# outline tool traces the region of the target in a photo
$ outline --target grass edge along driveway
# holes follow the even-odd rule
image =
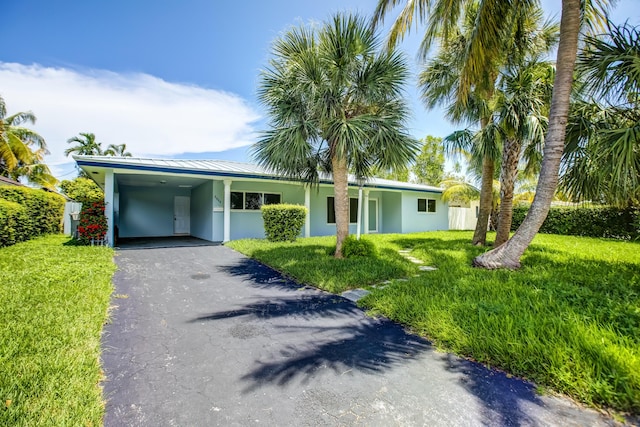
[[[47,235],[0,250],[0,365],[2,372],[0,376],[0,425],[25,426],[49,425],[64,426],[102,426],[104,403],[99,382],[102,378],[100,363],[100,334],[106,319],[112,287],[111,278],[115,270],[112,249],[104,247],[73,246],[68,235]]]
[[[381,314],[408,326],[443,350],[451,351],[532,381],[594,407],[602,407],[636,415],[640,414],[640,243],[601,239],[539,234],[523,258],[523,267],[518,271],[488,271],[471,268],[471,259],[485,250],[471,245],[471,232],[449,232],[367,235],[378,247],[379,257],[337,260],[328,255],[335,242],[335,237],[305,238],[293,243],[275,243],[252,239],[229,242],[228,246],[256,259],[304,283],[336,293],[352,288],[364,287],[373,292],[359,303],[374,314]],[[409,249],[411,255],[434,267],[436,271],[419,272],[418,267],[397,253],[402,249]],[[383,288],[371,286],[391,279],[391,284]]]

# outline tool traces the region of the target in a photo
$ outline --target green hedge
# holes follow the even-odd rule
[[[26,210],[23,206],[18,203],[12,202],[6,200],[0,199],[0,247],[10,246],[16,243],[28,240],[27,226],[29,219]]]
[[[270,205],[263,205],[261,209],[264,222],[264,227],[266,236],[269,241],[295,241],[301,231],[304,224],[307,212],[306,207],[300,205],[280,204],[274,204]]]
[[[590,207],[552,207],[540,230],[543,233],[582,236],[611,238],[625,240],[635,240],[640,239],[640,208]],[[522,222],[528,211],[529,206],[516,206],[513,212],[512,231],[516,230]]]
[[[0,247],[9,245],[35,237],[42,234],[61,232],[65,200],[62,196],[42,190],[23,187],[0,187],[0,201],[4,202],[0,206]]]
[[[361,236],[359,240],[353,235],[349,235],[343,242],[342,251],[344,258],[357,257],[377,257],[378,253],[377,249],[374,243]]]

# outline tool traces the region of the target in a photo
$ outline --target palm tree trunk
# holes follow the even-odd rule
[[[337,238],[336,245],[335,258],[342,258],[342,246],[344,239],[349,235],[349,207],[348,184],[348,169],[346,157],[339,157],[335,155],[332,158],[332,172],[334,184],[334,204],[336,223],[336,234]]]
[[[493,159],[485,156],[482,161],[482,170],[479,209],[477,221],[472,242],[473,245],[482,246],[486,245],[486,237],[489,221],[493,207],[493,178],[495,170],[495,163]],[[479,121],[483,130],[488,124],[491,118],[483,118]],[[486,97],[489,99],[490,95]]]
[[[580,12],[581,0],[563,0],[560,34],[556,65],[557,71],[555,79],[550,112],[549,125],[545,141],[544,152],[540,175],[533,203],[525,219],[512,238],[502,245],[473,259],[473,266],[491,269],[500,268],[516,269],[520,267],[520,258],[535,236],[547,216],[557,186],[559,168],[564,146],[565,134],[569,108],[569,103],[573,80],[573,72],[576,59],[578,39],[580,27]]]
[[[502,165],[500,183],[501,181],[500,198],[500,207],[496,238],[493,247],[497,247],[504,243],[508,240],[511,227],[513,211],[513,201],[515,181],[517,174],[517,169],[520,156],[521,145],[518,141],[511,139],[506,139],[503,144]]]

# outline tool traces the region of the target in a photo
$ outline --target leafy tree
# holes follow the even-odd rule
[[[267,168],[293,179],[300,179],[312,184],[318,182],[320,173],[326,171],[332,174],[334,185],[337,243],[335,257],[342,258],[342,242],[348,236],[349,219],[348,172],[353,171],[358,180],[367,180],[376,170],[390,170],[403,167],[414,158],[419,143],[411,138],[405,129],[408,109],[402,95],[402,88],[408,76],[408,67],[402,55],[394,50],[379,52],[380,42],[365,20],[358,16],[337,14],[319,28],[304,26],[292,28],[276,41],[272,49],[272,58],[267,69],[261,72],[258,95],[270,115],[270,128],[253,147],[253,154],[258,163]]]
[[[51,188],[58,182],[44,162],[44,156],[49,153],[44,138],[37,133],[21,125],[25,123],[35,124],[36,116],[31,112],[19,112],[8,116],[4,99],[0,95],[0,175],[17,180],[25,176],[30,182]]]
[[[416,158],[412,170],[417,183],[433,185],[438,185],[444,178],[444,162],[445,164],[444,149],[442,143],[442,138],[430,136],[427,136],[420,141],[424,144],[420,153]]]
[[[560,181],[560,189],[576,201],[594,201],[620,206],[639,205],[640,199],[640,28],[625,24],[618,26],[608,23],[608,34],[586,37],[585,48],[578,58],[577,69],[582,83],[570,114],[563,163],[563,174]]]
[[[103,192],[97,184],[91,179],[82,177],[78,177],[72,180],[63,180],[60,184],[60,188],[63,193],[71,199],[83,203],[88,203],[97,202],[103,200],[104,196]]]
[[[409,182],[410,178],[410,172],[406,166],[404,167],[388,170],[382,170],[379,168],[372,168],[372,176],[379,178],[403,182]]]

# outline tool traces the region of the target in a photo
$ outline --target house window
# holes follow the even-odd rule
[[[251,192],[231,192],[230,203],[232,210],[259,210],[263,204],[277,204],[281,202],[281,195],[273,193]]]
[[[419,198],[418,201],[418,212],[431,213],[435,213],[436,211],[436,200],[434,199],[425,199]]]
[[[335,212],[335,201],[334,197],[330,196],[327,199],[327,223],[332,224],[336,223]],[[349,222],[353,224],[357,223],[358,199],[356,198],[349,198]]]

